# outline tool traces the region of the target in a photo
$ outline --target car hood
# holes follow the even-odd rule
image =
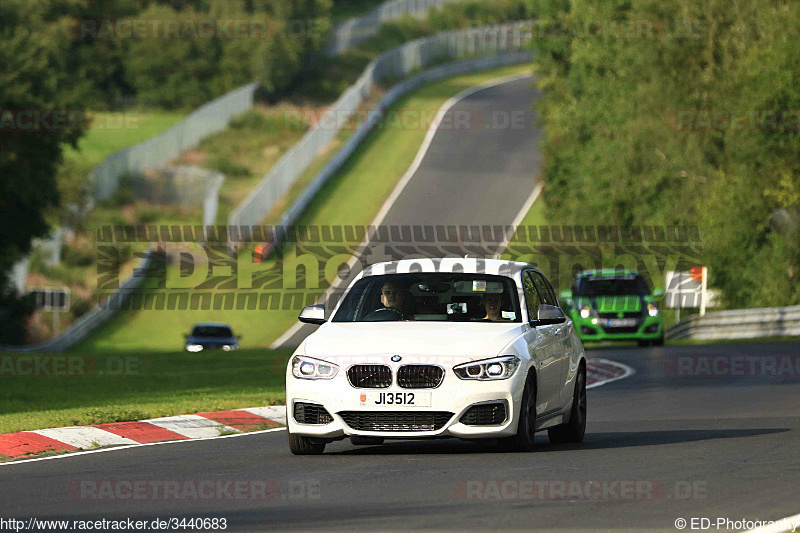
[[[576,304],[578,308],[587,305],[591,306],[595,310],[602,313],[613,312],[638,312],[642,309],[643,297],[639,295],[618,295],[616,296],[606,296],[580,297],[576,299]]]
[[[422,360],[429,361],[441,357],[457,362],[493,357],[522,333],[522,324],[482,323],[410,322],[326,323],[305,340],[304,355],[336,362],[340,359],[394,355],[407,356],[404,361]],[[377,357],[376,362],[384,359]]]

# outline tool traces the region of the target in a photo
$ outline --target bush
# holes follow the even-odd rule
[[[227,157],[217,156],[209,162],[208,167],[216,170],[222,173],[227,178],[245,178],[251,176],[250,170],[246,167],[238,164]]]
[[[94,250],[69,247],[64,246],[62,250],[62,260],[67,266],[80,267],[86,267],[94,264],[96,258],[96,254]]]
[[[73,298],[71,302],[70,309],[73,319],[77,319],[90,311],[94,308],[93,302],[89,300],[81,298]]]

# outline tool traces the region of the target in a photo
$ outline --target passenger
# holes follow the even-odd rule
[[[482,320],[497,321],[506,320],[501,316],[502,300],[502,294],[498,293],[488,293],[484,295],[484,303],[486,315]]]

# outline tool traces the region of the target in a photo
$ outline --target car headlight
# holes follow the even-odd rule
[[[581,318],[586,319],[590,317],[591,315],[591,309],[588,305],[584,305],[580,310],[580,314]]]
[[[654,317],[658,315],[659,313],[659,309],[657,304],[655,303],[649,303],[647,307],[649,316]]]
[[[203,350],[203,346],[199,344],[190,344],[186,345],[186,350],[190,352],[199,352]]]
[[[515,372],[519,365],[520,359],[515,356],[505,356],[457,365],[453,369],[455,375],[461,379],[468,380],[498,380],[510,378]]]
[[[292,373],[295,378],[304,379],[331,379],[338,373],[339,367],[335,364],[324,361],[303,356],[294,356],[292,360]]]

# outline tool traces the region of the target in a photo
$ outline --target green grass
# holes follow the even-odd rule
[[[178,112],[154,111],[142,112],[132,111],[130,112],[102,112],[94,113],[95,119],[87,133],[79,140],[77,150],[69,147],[65,153],[66,157],[78,160],[83,164],[93,167],[99,164],[107,157],[115,152],[134,145],[157,135],[185,118],[186,113]]]
[[[299,221],[299,225],[368,225],[413,160],[426,133],[425,124],[421,128],[405,129],[392,127],[380,128],[372,132],[339,172],[323,187]],[[296,322],[297,309],[276,310],[210,310],[162,311],[146,310],[118,312],[114,318],[75,349],[76,353],[84,351],[98,352],[122,350],[165,351],[178,349],[192,324],[203,321],[220,321],[230,323],[235,333],[243,336],[241,343],[245,347],[266,347]],[[427,85],[400,101],[392,108],[393,112],[425,111],[421,116],[428,120],[446,100],[463,90],[491,79],[528,71],[528,66],[515,66],[461,76]],[[275,258],[256,266],[249,259],[252,250],[243,250],[238,265],[240,278],[255,272],[265,272],[275,267]],[[282,260],[284,270],[291,270],[298,265],[292,249],[287,249]]]
[[[0,433],[55,427],[135,420],[153,417],[263,405],[276,405],[285,403],[284,384],[285,366],[291,351],[243,350],[233,352],[211,351],[192,354],[180,351],[153,353],[117,351],[113,354],[85,352],[71,357],[80,357],[87,375],[65,376],[0,376],[0,402],[4,406],[0,415]]]

